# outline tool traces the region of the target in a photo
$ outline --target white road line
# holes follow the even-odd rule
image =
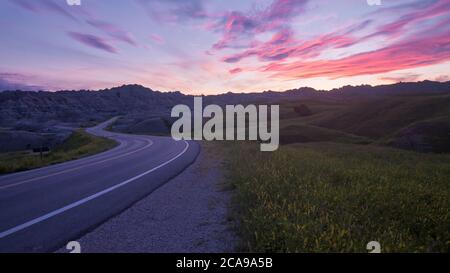
[[[46,220],[50,218],[60,214],[71,209],[79,206],[90,201],[106,194],[114,190],[124,186],[148,174],[153,172],[158,169],[172,162],[181,156],[187,151],[189,147],[189,143],[186,141],[184,141],[186,145],[182,152],[177,155],[171,159],[145,172],[113,186],[104,190],[75,202],[61,208],[48,213],[44,215],[24,223],[7,230],[0,233],[0,239],[1,239],[31,226]]]
[[[94,163],[83,164],[76,167],[53,173],[50,174],[29,179],[15,183],[10,184],[2,186],[0,186],[0,190],[1,190],[28,183],[57,175],[66,173],[86,167],[97,165],[103,163],[120,158],[136,153],[145,149],[146,149],[152,145],[153,145],[153,141],[145,139],[149,142],[148,143],[147,145],[141,148],[121,155],[114,157],[109,158],[104,160],[98,161],[92,162]]]

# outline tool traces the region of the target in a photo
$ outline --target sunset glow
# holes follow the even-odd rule
[[[0,2],[0,89],[47,90],[98,89],[133,83],[141,84],[156,90],[167,91],[178,90],[188,94],[213,94],[227,92],[249,92],[269,90],[283,90],[305,86],[326,90],[350,84],[385,84],[402,81],[436,80],[441,81],[450,80],[450,0],[384,0],[381,5],[369,5],[366,0],[327,1],[323,0],[226,0],[82,0],[81,6],[68,6],[65,0],[7,0]]]

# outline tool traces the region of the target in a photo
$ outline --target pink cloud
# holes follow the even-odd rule
[[[448,40],[443,34],[450,24],[450,19],[440,20],[440,15],[450,12],[450,0],[436,2],[426,8],[408,14],[393,22],[381,26],[374,33],[358,37],[358,33],[374,22],[370,18],[341,30],[325,34],[306,41],[296,40],[289,28],[279,30],[268,42],[256,43],[249,49],[223,57],[222,61],[229,63],[236,63],[245,58],[254,56],[261,62],[274,62],[258,70],[275,72],[274,76],[293,79],[297,78],[324,77],[334,78],[381,73],[439,63],[448,60],[449,46],[445,44]],[[308,61],[309,59],[318,58],[325,50],[346,48],[364,42],[373,37],[383,35],[389,37],[395,37],[403,33],[404,28],[418,21],[433,18],[439,18],[429,29],[418,33],[410,34],[394,43],[378,50],[352,55],[346,58],[331,60],[320,60]],[[413,80],[413,78],[409,78],[389,79],[390,80]],[[282,63],[289,60],[289,64]]]
[[[152,41],[158,44],[165,44],[165,42],[164,38],[163,38],[160,36],[156,34],[152,34],[149,36]]]
[[[406,82],[412,82],[417,81],[420,77],[422,75],[409,73],[410,74],[405,74],[390,76],[386,76],[379,78],[379,80],[386,81],[391,83]]]
[[[240,68],[236,68],[229,70],[229,73],[232,74],[237,74],[242,72],[243,70]]]
[[[436,77],[435,81],[444,82],[450,81],[450,76],[448,75],[441,75],[437,77]]]
[[[445,62],[450,60],[450,31],[445,31],[439,34],[425,36],[411,37],[408,39],[374,51],[353,55],[345,58],[333,60],[319,60],[306,62],[302,60],[286,64],[276,62],[263,67],[260,71],[274,72],[273,77],[294,79],[303,78],[321,77],[338,78],[381,73],[430,65]]]
[[[342,48],[351,46],[357,43],[359,40],[348,35],[336,33],[331,33],[323,35],[307,41],[300,41],[296,40],[292,37],[292,33],[288,30],[282,30],[274,35],[270,41],[264,43],[260,43],[254,48],[236,54],[225,56],[222,60],[228,63],[235,63],[240,61],[245,58],[253,56],[257,56],[260,61],[270,61],[283,60],[289,57],[296,57],[305,59],[312,58],[319,56],[324,50],[332,48]]]

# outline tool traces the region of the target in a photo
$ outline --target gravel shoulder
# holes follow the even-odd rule
[[[182,173],[119,215],[110,219],[91,232],[76,240],[80,243],[82,253],[102,252],[163,253],[210,253],[235,252],[239,242],[234,230],[235,224],[231,214],[231,194],[230,187],[226,187],[223,170],[224,158],[218,144],[204,142],[200,144],[202,149],[197,160]],[[69,252],[64,248],[57,252]]]

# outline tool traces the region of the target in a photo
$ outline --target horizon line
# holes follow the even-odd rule
[[[374,85],[369,84],[351,85],[343,85],[339,87],[335,87],[330,89],[318,89],[308,86],[303,86],[296,88],[292,89],[280,90],[266,90],[254,92],[236,92],[230,91],[221,93],[205,95],[206,94],[187,94],[182,91],[178,90],[168,90],[164,91],[160,90],[155,90],[145,85],[136,83],[124,84],[105,88],[95,89],[65,89],[50,91],[52,90],[22,90],[18,89],[14,90],[0,90],[0,94],[6,92],[27,92],[36,93],[43,92],[47,93],[70,92],[97,92],[106,91],[114,89],[121,88],[129,86],[137,86],[142,87],[149,90],[153,92],[166,93],[180,93],[186,96],[218,96],[230,94],[261,94],[269,92],[281,93],[303,89],[311,89],[316,92],[330,92],[341,89],[347,87],[367,87],[371,88],[385,86],[390,86],[400,84],[409,84],[430,82],[443,84],[450,83],[450,81],[442,81],[430,80],[427,79],[419,81],[400,81],[395,83]]]

